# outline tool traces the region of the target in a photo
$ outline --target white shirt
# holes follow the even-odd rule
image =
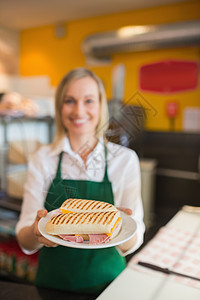
[[[43,145],[37,152],[33,154],[28,164],[28,171],[27,180],[24,189],[24,195],[20,217],[16,227],[16,234],[25,226],[33,225],[38,209],[44,209],[45,198],[52,181],[55,177],[60,153],[64,152],[62,157],[61,170],[63,179],[88,180],[99,182],[103,180],[105,169],[105,157],[103,139],[100,139],[97,145],[88,157],[85,166],[78,152],[74,152],[71,148],[68,138],[64,138],[59,144],[56,149],[52,149],[51,145]],[[108,142],[107,147],[108,152],[107,156],[108,170],[108,177],[112,184],[114,199],[114,205],[117,207],[123,207],[132,209],[133,213],[133,217],[137,224],[137,241],[134,247],[123,253],[124,256],[133,252],[142,244],[145,227],[143,221],[143,210],[141,196],[141,181],[139,161],[136,153],[132,150],[116,144]],[[83,147],[89,147],[86,143]],[[33,253],[25,250],[26,253]]]

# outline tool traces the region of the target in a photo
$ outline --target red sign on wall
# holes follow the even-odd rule
[[[196,89],[198,85],[198,70],[199,66],[197,62],[185,61],[167,60],[165,61],[159,62],[142,66],[140,69],[139,77],[139,81],[140,89],[144,91],[147,91],[167,94],[184,91]]]

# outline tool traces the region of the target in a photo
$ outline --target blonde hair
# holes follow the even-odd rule
[[[105,131],[107,130],[109,124],[109,120],[107,100],[105,90],[102,82],[96,74],[90,70],[85,68],[78,68],[71,71],[65,75],[59,84],[56,91],[55,100],[55,123],[56,131],[54,139],[54,143],[56,143],[60,141],[66,134],[67,130],[64,126],[62,122],[61,115],[61,111],[65,95],[67,90],[72,82],[78,79],[84,78],[85,77],[89,77],[93,79],[94,79],[98,86],[99,92],[100,110],[99,121],[96,128],[96,137],[98,138],[103,136]]]

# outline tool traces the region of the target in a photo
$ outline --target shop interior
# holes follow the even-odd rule
[[[138,1],[119,1],[116,6],[114,1],[99,1],[95,4],[91,1],[86,1],[85,6],[78,1],[76,5],[69,0],[69,12],[61,1],[34,1],[35,5],[20,1],[24,6],[17,8],[17,17],[10,1],[0,9],[0,280],[25,285],[32,285],[37,268],[38,254],[27,256],[23,254],[16,241],[15,226],[20,213],[23,196],[23,189],[27,173],[27,165],[30,155],[42,145],[51,143],[55,132],[54,119],[54,98],[57,85],[60,80],[70,69],[82,66],[92,69],[103,81],[107,94],[110,117],[107,139],[136,151],[140,160],[144,219],[146,230],[143,244],[136,254],[143,249],[156,234],[185,206],[200,207],[200,79],[199,72],[200,50],[200,2],[196,0],[184,1]],[[126,257],[128,263],[132,259],[135,253]],[[52,13],[57,4],[61,9]],[[45,12],[45,5],[49,6],[49,11]]]

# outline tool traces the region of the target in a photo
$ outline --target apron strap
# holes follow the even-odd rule
[[[59,162],[58,163],[56,175],[56,179],[61,179],[61,164],[63,152],[61,152],[59,156]]]
[[[105,158],[105,170],[104,177],[104,181],[109,181],[108,177],[108,173],[107,168],[108,170],[107,159],[107,148],[105,144],[104,144]]]

